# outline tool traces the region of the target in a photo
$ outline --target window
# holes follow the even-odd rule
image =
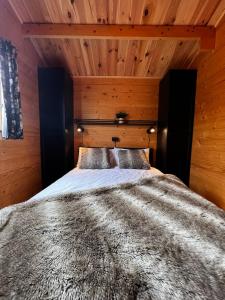
[[[18,79],[17,54],[16,48],[8,41],[0,38],[0,125],[1,137],[4,139],[19,139],[23,138],[22,114],[21,113],[21,104],[19,86]]]

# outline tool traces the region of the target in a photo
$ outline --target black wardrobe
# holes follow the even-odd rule
[[[49,185],[62,176],[74,167],[74,144],[73,109],[73,87],[72,80],[63,68],[39,68],[38,72],[39,88],[40,121],[41,150],[42,170],[42,182],[43,188]]]
[[[189,183],[191,153],[192,139],[195,99],[196,81],[197,74],[196,70],[170,70],[160,82],[159,98],[158,119],[157,151],[156,160],[156,165],[162,172],[174,174],[177,176],[188,185]]]

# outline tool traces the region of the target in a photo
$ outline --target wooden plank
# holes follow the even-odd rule
[[[210,20],[209,21],[209,25],[212,25],[216,27],[219,26],[220,22],[222,22],[223,17],[224,19],[225,13],[225,0],[221,0],[216,8],[216,9],[213,14]]]
[[[190,182],[191,188],[219,206],[225,209],[225,123],[225,111],[224,107],[225,103],[225,74],[224,70],[225,64],[225,43],[224,39],[225,25],[225,19],[223,23],[217,30],[216,48],[214,52],[205,56],[202,56],[198,62],[198,74],[196,100],[194,130],[192,149],[191,171]]]
[[[214,49],[215,45],[215,28],[211,26],[182,26],[178,25],[174,26],[156,25],[93,25],[86,24],[84,25],[76,24],[37,24],[31,23],[22,25],[22,32],[24,37],[33,38],[71,38],[106,39],[127,39],[131,40],[156,39],[177,39],[200,40],[200,46],[201,50],[205,50]]]
[[[155,0],[78,0],[74,1],[64,0],[8,0],[14,9],[22,23],[32,22],[35,23],[69,23],[92,24],[149,24],[153,25],[158,24],[175,25],[212,25],[216,26],[219,19],[224,10],[224,0],[163,0],[159,1]]]

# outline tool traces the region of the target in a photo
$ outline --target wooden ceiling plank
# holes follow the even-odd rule
[[[216,25],[224,10],[224,0],[137,0],[8,0],[22,23],[31,22],[41,23],[46,22],[59,23],[63,23],[100,24],[148,24],[160,24],[199,25]],[[25,11],[25,7],[29,7],[29,13]],[[48,10],[42,9],[46,6]],[[52,12],[50,17],[48,11]]]
[[[92,47],[92,40],[84,40],[84,45],[87,51],[88,56],[91,70],[91,74],[93,75],[97,73],[96,70],[95,62],[95,58],[93,54]]]
[[[11,0],[9,0],[9,4],[10,4],[12,8],[20,22],[21,23],[23,23],[25,19],[26,21],[27,22],[32,22],[32,18],[31,17],[28,13],[24,5],[18,5],[15,1]]]
[[[21,3],[24,8],[24,9],[29,17],[32,21],[33,23],[36,18],[41,18],[41,21],[44,22],[45,22],[45,21],[40,14],[40,10],[39,9],[36,11],[35,12],[34,6],[31,5],[31,7],[30,7],[30,3],[27,3],[23,0],[21,2]]]
[[[155,23],[158,24],[165,24],[169,25],[171,20],[170,19],[170,15],[172,14],[172,10],[174,10],[174,14],[176,11],[178,6],[177,4],[177,0],[168,0],[170,1],[165,1],[164,0],[163,5],[159,5],[157,6],[159,15],[158,16],[156,19]],[[175,6],[172,5],[175,4]],[[169,19],[168,17],[169,14]]]
[[[148,24],[155,25],[155,24],[159,25],[166,24],[170,24],[168,19],[168,15],[176,15],[177,5],[177,1],[181,2],[179,1],[181,0],[163,0],[159,2],[158,0],[146,0],[145,3],[144,11],[143,12],[142,23],[147,25]],[[174,22],[170,23],[173,24],[173,23]]]
[[[57,11],[56,6],[52,6],[50,1],[46,0],[44,0],[45,5],[50,18],[54,24],[54,22],[56,23],[58,22],[59,23],[61,19],[60,15],[58,13],[58,9]]]
[[[134,0],[133,1],[131,16],[132,20],[132,24],[142,24],[142,19],[144,14],[145,8],[145,0],[136,1]]]
[[[150,77],[156,77],[157,69],[158,65],[159,67],[159,62],[162,55],[162,51],[164,47],[164,44],[165,42],[161,40],[162,41],[158,41],[154,40],[152,43],[151,50],[152,48],[152,58],[151,63],[148,70],[147,76]],[[161,74],[160,77],[162,77]]]
[[[100,59],[99,54],[97,44],[96,45],[97,40],[93,40],[90,42],[91,56],[93,63],[94,69],[94,73],[93,75],[97,76],[101,75],[99,73],[99,62],[100,64],[99,57]]]
[[[141,41],[141,42],[138,55],[137,57],[137,61],[135,73],[136,76],[139,76],[144,73],[144,72],[148,58],[148,54],[146,57],[146,53],[148,53],[147,48],[148,50],[149,42],[150,41]]]
[[[135,76],[136,72],[136,69],[138,65],[138,58],[140,50],[141,44],[142,41],[138,40],[139,41],[133,41],[136,42],[135,54],[134,57],[132,69],[132,74],[130,75]]]
[[[107,4],[108,0],[98,0],[98,2],[96,4],[96,8],[97,16],[96,23],[101,24],[107,24],[108,22],[107,8]]]
[[[117,67],[117,74],[118,76],[122,76],[125,75],[125,60],[127,56],[128,41],[126,40],[121,40],[117,43],[119,44],[118,49]]]
[[[170,67],[170,64],[175,52],[176,46],[177,41],[173,40],[169,41],[171,42],[167,42],[163,41],[163,46],[159,48],[162,49],[160,57],[158,62],[158,66],[156,66],[155,76],[158,76],[163,77]]]
[[[135,61],[135,57],[137,49],[137,41],[128,41],[127,55],[125,61],[125,74],[129,76],[132,76],[133,72],[134,63]]]
[[[144,72],[145,76],[148,76],[149,69],[152,62],[153,55],[152,55],[154,50],[153,41],[149,41],[148,46],[147,52],[146,54],[148,53],[146,64]]]
[[[188,0],[184,1],[181,1],[181,2],[177,10],[176,16],[176,20],[175,20],[174,24],[181,25],[186,24],[190,24],[192,17],[198,6],[200,0]]]
[[[106,40],[100,40],[99,41],[98,40],[99,44],[101,59],[101,63],[102,65],[101,70],[102,70],[101,74],[105,76],[106,75],[108,74],[108,59],[107,61],[108,53],[108,41]]]
[[[215,28],[207,26],[169,26],[147,25],[100,25],[56,24],[22,24],[22,30],[24,37],[37,38],[71,38],[106,39],[126,39],[133,40],[156,39],[169,40],[167,39],[201,40],[201,50],[214,49],[215,45]]]
[[[116,23],[117,9],[118,1],[116,0],[109,0],[107,4],[107,12],[108,20],[108,24],[114,24]]]
[[[82,15],[83,13],[84,17],[81,16],[81,23],[97,23],[97,5],[95,0],[90,0],[88,1],[83,1],[82,6],[83,4],[83,10]],[[81,11],[78,6],[78,15]]]
[[[210,19],[208,24],[211,26],[213,26],[217,27],[225,14],[225,0],[221,0],[213,14]]]
[[[82,39],[79,40],[80,44],[80,45],[82,56],[86,70],[87,77],[88,75],[89,77],[92,73],[91,68],[91,64],[89,60],[88,50],[87,48],[89,47],[88,42]]]
[[[109,51],[108,49],[109,55],[109,76],[115,76],[116,74],[116,62],[118,58],[118,41],[116,40],[110,40],[108,41],[109,47]]]
[[[170,3],[166,12],[163,20],[162,21],[163,24],[172,25],[174,24],[176,20],[177,14],[178,9],[181,2],[181,0],[174,0],[170,1]]]
[[[74,19],[75,20],[74,23],[81,23],[80,20],[80,18],[77,7],[77,1],[74,1],[73,4],[71,0],[71,5],[73,9]]]
[[[194,25],[201,24],[199,25],[204,25],[208,24],[209,20],[214,12],[220,1],[221,0],[213,0],[215,1],[208,0],[199,0],[198,5],[192,16],[191,20],[190,18],[190,23]]]
[[[119,1],[119,6],[117,10],[117,18],[116,23],[119,24],[131,24],[132,18],[131,19],[132,5],[132,0],[121,0],[123,1]]]
[[[68,44],[68,50],[70,50],[72,59],[68,60],[74,62],[74,68],[77,64],[78,71],[78,74],[86,76],[87,75],[87,71],[85,65],[84,59],[83,58],[82,51],[79,39],[75,39],[77,40],[69,40],[72,45],[73,46],[69,46]]]
[[[76,14],[74,10],[73,3],[72,5],[71,1],[66,1],[62,0],[59,2],[60,14],[61,16],[62,14],[62,21],[60,22],[65,22],[69,24],[77,23],[77,18]]]

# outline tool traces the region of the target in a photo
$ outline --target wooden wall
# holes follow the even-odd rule
[[[74,117],[84,119],[114,119],[116,112],[123,111],[129,114],[128,118],[134,120],[157,120],[158,92],[159,84],[159,80],[153,79],[139,79],[117,78],[76,78],[74,81]],[[85,126],[85,131],[83,134],[83,146],[96,147],[104,146],[107,147],[113,147],[112,136],[116,136],[120,138],[119,147],[148,147],[148,136],[146,132],[147,127],[134,126],[130,127],[126,126],[121,126],[117,127],[111,126]],[[75,130],[75,158],[78,146],[82,144],[81,134],[77,134]],[[156,148],[156,134],[151,134],[151,147]]]
[[[8,205],[25,200],[40,190],[41,182],[40,164],[39,123],[38,93],[37,82],[37,66],[39,63],[39,59],[33,47],[29,41],[23,41],[20,30],[20,23],[9,6],[7,1],[0,1],[0,36],[9,39],[15,45],[18,50],[19,83],[21,92],[22,108],[24,131],[24,140],[0,140],[0,207]]]
[[[225,209],[225,37],[225,18],[217,30],[216,45],[216,49],[213,53],[203,56],[197,63],[198,73],[196,104],[194,130],[191,169],[191,188],[215,203]]]

